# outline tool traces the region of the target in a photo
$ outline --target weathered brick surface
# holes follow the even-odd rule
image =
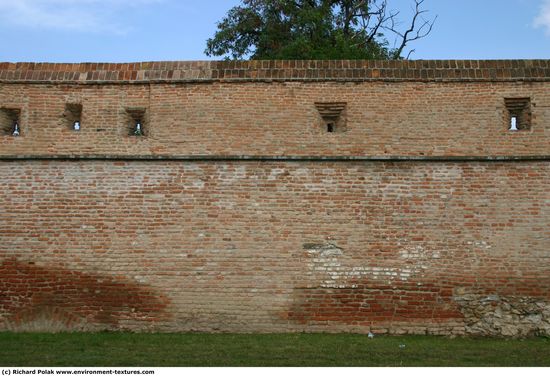
[[[8,84],[0,85],[0,106],[21,109],[21,137],[15,139],[7,134],[0,135],[0,155],[178,155],[371,156],[476,156],[499,155],[549,155],[550,91],[547,83],[482,83],[426,83],[416,82],[396,83],[382,82],[344,83],[333,82],[319,83],[248,83],[117,85],[54,85]],[[504,99],[509,97],[531,97],[533,102],[531,131],[508,132],[509,125]],[[346,132],[327,134],[316,107],[315,102],[346,102]],[[135,107],[147,109],[146,138],[129,137],[130,122],[126,109]],[[64,120],[65,104],[82,103],[82,130],[76,134]]]
[[[550,334],[550,170],[548,61],[467,62],[421,62],[276,62],[148,63],[117,65],[0,64],[0,108],[20,110],[21,137],[0,135],[0,330],[125,330],[274,332],[305,331],[507,335]],[[531,98],[532,124],[530,131],[508,132],[504,98]],[[346,133],[325,133],[315,102],[345,102]],[[145,137],[130,137],[127,109],[146,108]],[[67,103],[82,104],[82,130],[74,133],[62,116]],[[303,69],[326,73],[324,79],[292,80]],[[284,72],[277,82],[256,79],[279,68]],[[353,79],[355,69],[370,69],[369,74]],[[503,78],[491,78],[490,70],[502,71]]]
[[[3,260],[0,276],[2,326],[15,329],[22,319],[56,308],[80,325],[84,321],[91,327],[175,330],[283,331],[291,330],[366,331],[461,333],[467,330],[461,305],[463,297],[528,297],[542,304],[548,304],[550,284],[548,162],[498,163],[385,163],[203,162],[15,161],[2,163],[0,169],[3,188],[0,231]],[[157,297],[158,304],[145,298],[148,294]]]

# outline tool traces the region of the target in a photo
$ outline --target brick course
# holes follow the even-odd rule
[[[280,332],[299,331],[458,334],[520,336],[550,333],[550,219],[549,61],[522,61],[286,62],[163,62],[124,64],[56,64],[0,63],[0,108],[19,110],[21,137],[0,134],[0,330],[91,330]],[[531,98],[531,129],[509,132],[505,98]],[[315,103],[344,103],[345,133],[327,133]],[[145,109],[145,137],[130,136],[128,110]],[[82,131],[74,132],[63,116],[67,104],[82,104]]]

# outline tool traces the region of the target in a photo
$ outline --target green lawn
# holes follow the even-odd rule
[[[339,334],[281,334],[259,335],[219,334],[136,334],[126,333],[26,334],[0,333],[0,366],[148,366],[152,367],[177,366],[550,366],[550,339],[538,338],[523,340],[449,338],[416,336],[396,337],[378,337],[370,339],[363,335]]]

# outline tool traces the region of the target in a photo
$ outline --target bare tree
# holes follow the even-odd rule
[[[437,19],[437,15],[432,19],[427,19],[423,16],[429,11],[422,9],[423,4],[426,0],[414,0],[415,4],[413,17],[408,28],[403,32],[398,29],[396,19],[400,12],[393,13],[388,17],[389,25],[384,25],[384,29],[391,31],[398,37],[399,42],[394,52],[394,59],[400,58],[406,46],[411,42],[425,37],[430,34]],[[406,58],[408,59],[415,50],[413,49],[408,54]]]
[[[350,0],[346,1],[333,1],[333,4],[341,7],[342,16],[341,26],[345,35],[349,35],[353,39],[359,39],[362,35],[363,37],[360,43],[369,43],[375,40],[375,38],[381,35],[381,31],[383,30],[394,35],[394,50],[391,57],[395,59],[401,58],[402,53],[409,43],[425,37],[430,34],[437,19],[437,16],[426,20],[425,16],[429,11],[423,8],[425,0],[414,0],[413,9],[413,14],[408,27],[403,30],[399,27],[401,23],[399,19],[401,12],[397,10],[389,10],[388,5],[388,0]],[[415,51],[413,49],[408,53],[407,58]]]

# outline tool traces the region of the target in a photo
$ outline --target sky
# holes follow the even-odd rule
[[[184,1],[178,0],[0,0],[0,61],[19,62],[120,62],[182,60],[206,60],[217,59],[204,55],[206,40],[215,33],[217,23],[231,7],[240,4],[239,0]],[[438,17],[432,33],[427,37],[409,46],[415,50],[411,55],[411,59],[550,59],[550,0],[425,0],[425,7],[430,11],[427,16]],[[400,10],[404,20],[413,0],[388,0],[390,8]]]

